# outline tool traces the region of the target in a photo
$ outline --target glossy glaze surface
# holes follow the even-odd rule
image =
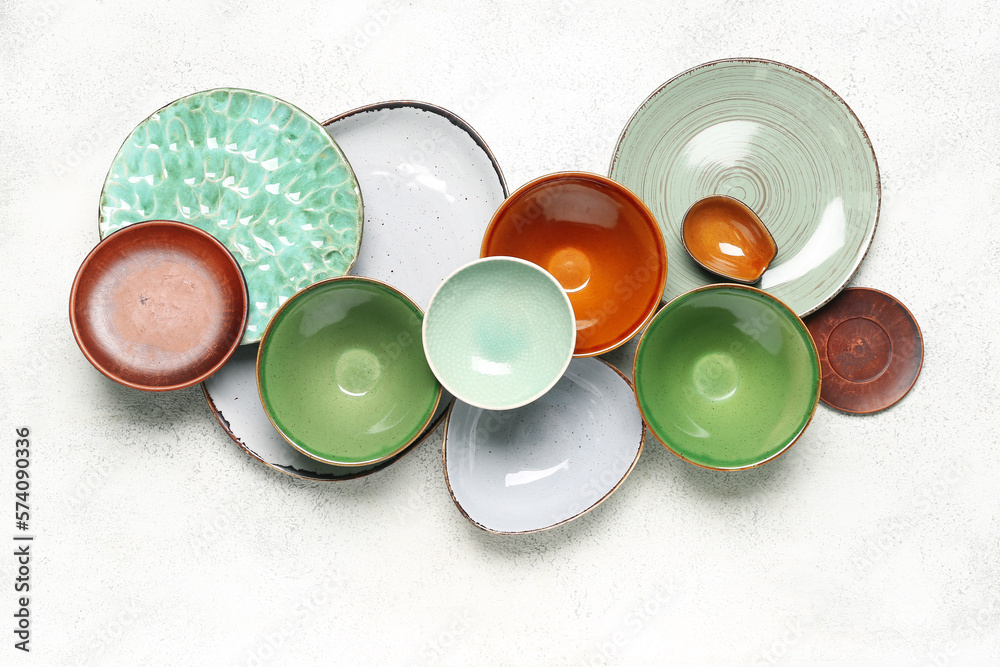
[[[774,258],[777,250],[774,240],[756,214],[740,201],[726,196],[711,196],[701,200],[693,205],[684,216],[682,242],[689,255],[704,268],[725,278],[743,283],[753,283],[757,281]]]
[[[564,372],[573,354],[576,332],[571,304],[558,282],[546,271],[524,260],[507,257],[492,257],[474,261],[456,271],[442,283],[432,298],[424,320],[423,341],[429,364],[444,387],[460,400],[485,409],[511,409],[531,402],[549,390]]]
[[[644,333],[637,349],[634,373],[637,399],[645,421],[654,435],[673,453],[697,465],[719,469],[737,469],[755,466],[778,456],[799,437],[815,412],[820,390],[820,369],[816,349],[805,325],[791,310],[761,290],[735,285],[719,285],[692,291],[670,302],[656,315]]]
[[[421,313],[418,307],[390,286],[366,279],[350,277],[325,281],[300,292],[277,312],[261,343],[257,363],[258,389],[267,417],[289,442],[306,455],[337,465],[367,465],[389,458],[413,442],[430,422],[442,392],[424,357],[420,335]]]
[[[679,75],[652,94],[639,108],[620,137],[610,168],[610,176],[631,189],[652,209],[663,231],[671,264],[664,295],[667,299],[716,280],[685,253],[682,242],[683,215],[696,201],[710,195],[727,195],[742,201],[764,220],[780,251],[757,285],[782,300],[800,316],[812,312],[831,299],[847,284],[866,254],[876,228],[880,202],[880,181],[875,155],[863,127],[841,98],[818,80],[790,66],[759,60],[725,60],[702,65]]]
[[[865,288],[848,288],[829,304],[805,320],[818,348],[823,370],[822,400],[832,407],[846,412],[871,413],[888,408],[903,398],[913,386],[921,370],[923,357],[923,340],[919,326],[910,311],[894,297],[881,291]]]
[[[86,357],[104,375],[126,386],[152,391],[180,389],[199,382],[223,365],[240,343],[248,311],[247,292],[239,266],[225,247],[210,235],[192,226],[172,221],[149,221],[111,235],[92,250],[80,267],[72,287],[70,299],[70,322],[77,342]]]
[[[99,219],[101,237],[138,221],[156,218],[185,221],[209,232],[224,243],[240,263],[246,277],[251,307],[243,343],[258,341],[275,310],[298,290],[320,280],[347,274],[355,260],[361,238],[363,217],[360,189],[349,164],[335,142],[317,122],[293,106],[271,96],[247,90],[222,88],[196,93],[173,102],[140,123],[123,144],[109,170],[101,196]]]
[[[463,120],[446,110],[424,102],[387,102],[356,109],[323,124],[347,156],[365,195],[365,235],[352,273],[388,282],[410,296],[421,307],[425,309],[434,290],[452,271],[479,256],[480,243],[488,221],[507,194],[502,172],[482,138]]]
[[[482,243],[482,256],[516,256],[540,265],[557,278],[567,293],[573,306],[577,329],[576,356],[591,356],[610,351],[627,341],[641,329],[659,304],[667,274],[667,261],[664,243],[655,219],[643,203],[624,187],[602,176],[578,172],[566,172],[544,176],[523,186],[506,200],[493,217]]]
[[[545,395],[527,406],[507,411],[487,411],[457,401],[449,414],[443,451],[446,480],[457,507],[472,523],[485,530],[503,533],[519,533],[543,530],[576,518],[606,499],[625,479],[642,451],[644,427],[628,380],[606,363],[597,359],[574,359],[559,382]]]
[[[256,361],[259,343],[240,347],[221,369],[201,383],[210,408],[221,426],[235,443],[250,456],[273,469],[295,477],[317,481],[339,481],[358,478],[382,469],[398,460],[413,449],[437,427],[450,403],[450,398],[441,400],[431,422],[412,446],[397,455],[379,463],[367,466],[339,466],[319,461],[303,454],[287,442],[268,419],[257,390]]]

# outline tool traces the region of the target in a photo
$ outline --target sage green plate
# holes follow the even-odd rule
[[[224,88],[195,93],[167,105],[139,124],[123,144],[109,170],[100,200],[99,223],[101,239],[120,228],[146,219],[185,221],[214,235],[234,254],[246,277],[251,309],[242,344],[259,341],[273,312],[299,289],[324,279],[348,274],[357,256],[364,221],[359,183],[341,150],[321,125],[295,107],[271,96],[246,90]]]
[[[257,380],[260,399],[269,420],[291,445],[306,455],[327,463],[343,466],[368,466],[395,456],[414,442],[432,419],[442,391],[426,361],[421,338],[422,312],[410,299],[388,285],[367,278],[345,277],[320,282],[299,292],[276,313],[262,339],[257,358]]]
[[[812,418],[819,398],[821,374],[817,350],[806,326],[787,306],[765,292],[751,287],[728,284],[700,288],[673,299],[653,319],[640,339],[634,364],[635,391],[644,420],[655,437],[677,456],[702,467],[730,470],[757,466],[779,456],[799,438]]]
[[[663,297],[667,299],[718,280],[687,255],[681,242],[684,214],[697,200],[710,195],[728,195],[741,201],[753,210],[774,238],[779,253],[756,285],[780,299],[801,316],[813,312],[835,296],[849,281],[866,255],[875,231],[880,209],[880,181],[875,155],[865,131],[847,104],[827,86],[799,69],[771,61],[740,59],[710,62],[676,76],[656,91],[640,106],[621,135],[610,168],[610,177],[634,191],[653,211],[664,234],[670,266]]]

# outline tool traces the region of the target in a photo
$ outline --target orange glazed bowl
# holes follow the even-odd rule
[[[667,275],[667,260],[664,239],[654,216],[641,200],[624,186],[603,176],[582,172],[561,172],[544,176],[528,183],[509,196],[495,212],[484,237],[480,256],[511,256],[527,260],[541,266],[558,280],[568,295],[575,313],[577,330],[575,357],[599,355],[619,347],[638,333],[652,317],[661,299]]]

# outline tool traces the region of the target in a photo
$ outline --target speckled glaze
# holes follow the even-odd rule
[[[355,260],[362,234],[363,208],[359,186],[350,165],[332,138],[317,122],[293,106],[271,96],[247,90],[222,88],[192,94],[165,106],[140,124],[125,141],[110,167],[100,200],[99,225],[101,237],[135,222],[154,218],[185,221],[209,232],[225,244],[241,264],[250,294],[251,311],[242,343],[258,341],[275,310],[298,290],[320,280],[347,274]]]
[[[148,221],[108,236],[89,253],[79,269],[71,289],[69,317],[75,339],[88,360],[103,374],[125,386],[150,391],[174,390],[197,384],[220,368],[235,351],[242,337],[248,310],[247,292],[238,263],[220,242],[205,232],[184,223],[169,221]]]
[[[552,388],[567,367],[572,356],[576,337],[575,319],[569,299],[556,279],[537,265],[513,257],[489,257],[471,262],[452,273],[439,287],[432,298],[424,319],[422,334],[428,363],[442,385],[458,399],[477,407],[494,410],[512,409],[530,403]]]
[[[657,439],[679,457],[702,467],[724,470],[748,469],[776,458],[790,447],[808,426],[819,399],[821,375],[816,347],[804,323],[784,304],[761,290],[739,285],[727,284],[696,289],[671,301],[658,312],[641,337],[634,363],[636,398],[646,424]]]
[[[421,311],[412,301],[390,286],[367,278],[346,277],[320,282],[295,294],[274,316],[260,344],[257,360],[257,385],[264,410],[273,425],[290,444],[304,454],[324,462],[344,466],[368,466],[391,458],[415,442],[432,420],[442,389],[428,367],[421,343]]]
[[[487,411],[456,401],[447,418],[443,450],[445,479],[457,507],[475,526],[494,533],[523,533],[545,530],[577,518],[607,499],[629,475],[642,450],[645,429],[628,380],[610,364],[596,358],[574,359],[558,383],[540,399],[513,411]]]
[[[349,158],[365,197],[365,235],[352,273],[388,282],[412,297],[419,306],[426,308],[435,289],[454,269],[479,257],[480,244],[489,219],[508,194],[503,175],[489,148],[471,126],[450,111],[421,101],[391,101],[354,109],[323,124]]]
[[[640,106],[621,135],[610,168],[610,176],[635,192],[653,211],[663,231],[671,264],[663,297],[668,299],[717,279],[685,254],[681,238],[684,214],[696,201],[710,195],[728,195],[745,203],[764,222],[777,244],[778,254],[757,285],[782,300],[801,316],[813,312],[836,295],[848,282],[867,253],[877,225],[880,203],[879,173],[872,145],[858,119],[840,97],[814,77],[786,65],[765,60],[733,59],[703,64],[668,81]]]
[[[577,336],[575,356],[593,356],[605,353],[627,342],[644,327],[659,304],[668,270],[665,246],[655,218],[643,202],[627,189],[606,177],[584,172],[559,172],[538,178],[521,187],[502,204],[493,217],[482,241],[482,256],[516,256],[542,266],[556,278],[567,292],[576,316]]]
[[[288,443],[274,427],[268,418],[258,395],[256,373],[256,361],[259,343],[240,347],[220,370],[202,383],[203,391],[212,413],[232,440],[251,457],[275,470],[298,478],[316,481],[341,481],[358,478],[380,470],[397,461],[411,451],[439,425],[450,403],[442,399],[439,403],[431,423],[412,445],[399,454],[379,463],[367,466],[340,466],[322,462],[303,454]]]
[[[832,407],[846,412],[866,414],[886,409],[901,400],[912,388],[921,370],[924,350],[921,331],[915,319],[908,309],[894,297],[884,292],[867,288],[848,288],[826,306],[805,320],[819,351],[823,372],[822,400]]]

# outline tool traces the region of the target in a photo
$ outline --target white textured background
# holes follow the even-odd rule
[[[12,648],[14,558],[0,548],[0,664],[49,665],[477,664],[716,664],[832,662],[915,665],[1000,664],[1000,443],[997,436],[1000,161],[1000,16],[996,3],[790,3],[692,2],[295,2],[3,0],[0,11],[0,545],[12,544],[14,427],[28,425],[33,437],[33,652],[27,657]],[[106,170],[125,136],[150,112],[189,92],[220,86],[250,87],[285,98],[321,120],[364,103],[411,97],[445,106],[465,117],[492,146],[511,187],[560,168],[606,172],[616,138],[637,105],[666,79],[701,61],[752,55],[786,62],[814,74],[844,97],[869,131],[881,168],[884,206],[874,245],[854,284],[884,289],[907,303],[923,327],[927,357],[916,388],[899,406],[879,415],[852,418],[821,406],[809,431],[787,456],[754,471],[726,475],[696,469],[652,442],[617,495],[584,519],[547,533],[513,539],[479,532],[455,510],[442,479],[439,432],[398,464],[364,480],[330,485],[303,483],[269,470],[241,452],[216,424],[198,388],[154,396],[118,387],[89,366],[74,344],[67,318],[68,293],[76,268],[97,240],[97,203]]]

